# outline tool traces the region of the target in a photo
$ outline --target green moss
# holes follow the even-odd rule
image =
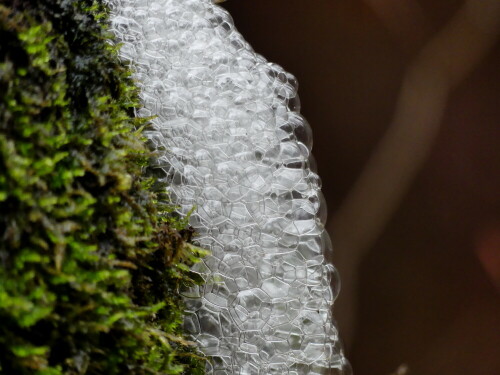
[[[130,78],[130,73],[118,60],[115,47],[107,42],[112,38],[106,30],[107,10],[101,3],[83,0],[5,0],[0,7],[0,174],[0,361],[0,374],[158,374],[203,374],[204,362],[182,335],[182,300],[178,293],[180,286],[203,282],[187,267],[198,261],[204,252],[189,244],[192,234],[185,222],[174,217],[164,188],[146,176],[145,170],[152,155],[145,147],[139,131],[147,122],[132,115],[138,106],[137,91]]]

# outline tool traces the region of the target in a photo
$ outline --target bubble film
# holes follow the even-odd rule
[[[204,277],[207,284],[184,291],[188,311],[185,324],[204,353],[214,358],[206,367],[209,374],[345,374],[349,372],[330,311],[340,285],[335,269],[324,260],[332,250],[329,238],[324,228],[326,209],[320,190],[320,179],[313,169],[311,128],[301,114],[296,78],[256,53],[236,30],[229,13],[207,0],[108,0],[112,11],[112,30],[122,44],[120,57],[133,64],[144,107],[140,111],[139,116],[155,116],[146,135],[159,154],[154,170],[158,178],[169,183],[169,193],[183,216],[195,207],[189,221],[199,234],[198,243],[213,253],[193,269]]]

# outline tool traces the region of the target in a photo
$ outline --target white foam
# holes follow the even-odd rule
[[[108,0],[112,13],[112,30],[122,44],[120,57],[133,63],[144,107],[139,112],[140,116],[156,116],[146,136],[159,153],[156,167],[162,179],[168,182],[170,195],[183,215],[195,206],[190,223],[198,231],[198,243],[213,253],[194,269],[206,277],[207,284],[184,292],[188,310],[186,325],[203,351],[214,358],[207,371],[216,374],[347,374],[349,367],[343,355],[331,312],[338,280],[335,269],[324,260],[333,249],[324,227],[326,209],[320,189],[320,178],[310,167],[311,131],[307,121],[301,116],[296,79],[277,65],[268,62],[254,51],[236,30],[228,12],[206,0]]]

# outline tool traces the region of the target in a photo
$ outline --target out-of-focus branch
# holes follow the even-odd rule
[[[402,49],[414,50],[416,46],[420,46],[430,31],[430,26],[420,5],[414,0],[363,0],[380,19],[396,40],[400,42]]]
[[[403,364],[399,366],[397,370],[393,373],[390,375],[408,375],[409,369],[407,365],[405,364]]]
[[[358,179],[339,210],[333,218],[330,229],[333,233],[337,244],[337,265],[343,274],[344,293],[340,294],[341,302],[337,304],[338,309],[337,316],[342,325],[353,329],[354,296],[347,296],[351,301],[342,302],[342,294],[354,293],[357,282],[356,269],[366,250],[376,241],[400,203],[425,159],[438,132],[449,94],[476,66],[493,46],[500,32],[500,0],[467,0],[441,32],[428,42],[409,66],[403,80],[399,97],[392,122]],[[348,341],[352,332],[343,332]],[[375,4],[375,0],[370,0],[370,4]]]

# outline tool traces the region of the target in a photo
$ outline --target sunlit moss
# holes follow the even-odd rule
[[[144,146],[140,131],[147,120],[133,117],[134,110],[138,105],[136,89],[126,68],[121,65],[106,29],[107,10],[100,2],[53,0],[6,0],[0,6],[0,367],[0,374],[157,374],[202,373],[204,363],[182,335],[182,300],[178,293],[180,286],[202,282],[187,266],[199,261],[202,251],[189,244],[192,234],[185,221],[173,217],[165,189],[146,176],[147,164],[152,155]]]

